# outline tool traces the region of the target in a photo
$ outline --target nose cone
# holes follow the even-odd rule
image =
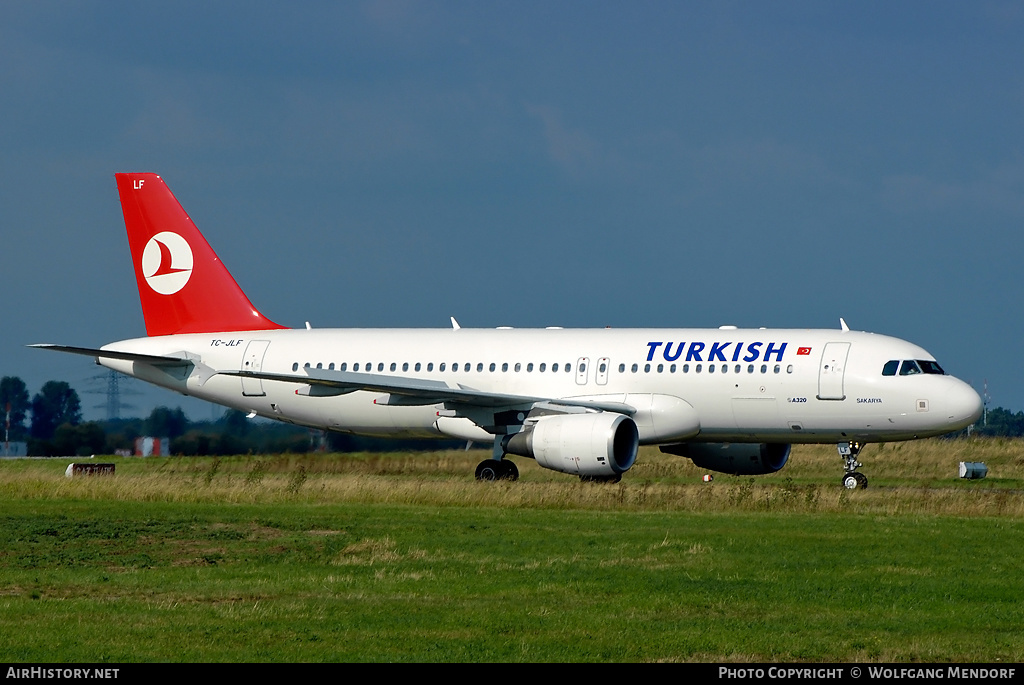
[[[944,401],[948,420],[950,424],[950,430],[958,430],[974,423],[982,416],[983,406],[982,399],[976,391],[967,384],[955,378],[951,378],[951,386],[945,394]]]

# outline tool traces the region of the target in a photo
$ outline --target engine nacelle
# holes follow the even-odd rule
[[[506,452],[535,459],[540,466],[560,472],[584,476],[610,477],[624,473],[634,464],[637,454],[639,439],[637,426],[631,418],[620,414],[602,412],[548,416],[540,418],[531,430],[509,436],[502,442]]]
[[[691,443],[660,446],[662,452],[689,458],[699,467],[718,472],[736,475],[762,475],[777,472],[787,464],[791,449],[791,444],[717,443]]]

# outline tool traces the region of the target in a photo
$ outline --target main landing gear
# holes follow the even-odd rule
[[[477,466],[475,473],[476,480],[487,481],[505,480],[512,481],[517,481],[519,478],[519,473],[515,463],[507,459],[486,459]]]
[[[844,468],[845,472],[842,478],[841,482],[844,488],[851,490],[856,489],[866,489],[868,484],[867,476],[855,470],[863,465],[856,459],[864,445],[858,442],[839,442],[837,448],[840,456],[844,461]]]
[[[495,481],[500,480],[517,481],[519,477],[519,472],[514,462],[508,459],[504,444],[507,436],[497,435],[494,440],[493,454],[492,458],[486,459],[477,466],[474,477],[479,481]]]

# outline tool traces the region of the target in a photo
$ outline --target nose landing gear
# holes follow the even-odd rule
[[[855,470],[864,465],[856,459],[864,445],[858,442],[839,442],[837,448],[840,456],[844,462],[844,468],[845,472],[842,478],[841,483],[843,487],[850,490],[857,489],[866,489],[868,484],[867,476]]]

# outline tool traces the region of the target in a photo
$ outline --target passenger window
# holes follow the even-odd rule
[[[534,364],[532,363],[528,363],[527,366],[527,372],[532,372]]]
[[[345,371],[347,371],[347,363],[342,363],[340,366],[340,370],[344,372]]]
[[[736,373],[740,373],[741,371],[741,365],[737,364],[736,366],[735,364],[734,372]]]
[[[433,364],[432,362],[427,364],[427,370],[428,372],[432,372],[433,370]]]
[[[651,365],[649,363],[644,365],[644,372],[647,373],[649,373],[651,369]]]
[[[774,373],[776,374],[780,373],[781,368],[780,365],[775,365],[774,368]]]
[[[359,371],[360,365],[359,363],[354,363],[353,367],[353,371]]]
[[[546,365],[545,363],[541,363],[539,366],[539,372],[543,372],[542,373],[546,371]]]
[[[418,362],[415,364],[414,371],[419,372],[421,369],[421,363]]]
[[[377,368],[378,372],[383,372],[384,368],[384,363],[380,362],[382,363],[378,363],[378,367]],[[394,364],[391,365],[394,366]]]
[[[895,376],[899,365],[899,360],[891,360],[886,363],[883,368],[882,375],[885,376]]]
[[[397,370],[397,366],[396,363],[392,362],[390,365],[390,371],[394,372],[395,371]]]
[[[477,366],[477,372],[482,372],[483,370],[483,363],[478,363]]]
[[[714,373],[715,371],[715,365],[713,364],[709,364],[708,371],[710,373]]]
[[[658,364],[657,367],[657,371],[658,373],[662,373],[664,368],[664,365],[662,364]]]
[[[762,365],[760,370],[762,374],[766,374],[767,372],[767,365]]]
[[[620,374],[625,372],[625,364],[620,363],[618,370]]]
[[[794,369],[793,365],[788,365],[787,368],[787,372],[788,374],[792,374]]]
[[[294,364],[293,362],[292,369],[293,371],[297,371],[298,369],[298,364],[296,361]]]
[[[557,372],[559,369],[559,365],[558,363],[554,363],[552,366],[552,372]]]
[[[514,367],[514,372],[520,372],[521,368],[521,363],[516,363]]]
[[[439,366],[439,371],[444,372],[446,369],[446,363],[441,362]]]
[[[684,364],[682,368],[684,374],[689,372],[689,364]]]
[[[465,372],[469,372],[471,369],[471,364],[469,363],[465,363],[464,366],[464,370]],[[481,366],[482,368],[482,363]]]
[[[495,363],[490,363],[489,367],[489,371],[493,373],[496,369],[496,367]]]
[[[503,363],[502,366],[502,372],[507,372],[508,370],[508,363]]]
[[[633,365],[632,363],[631,369],[632,373],[636,373],[638,370],[638,365],[634,363]]]
[[[702,365],[701,364],[697,364],[695,367],[695,372],[697,373],[701,373],[702,369]]]
[[[751,363],[748,367],[748,374],[753,374],[755,370],[755,366],[752,364]]]
[[[676,371],[676,364],[671,364],[670,367],[670,373],[673,373],[673,375]]]

